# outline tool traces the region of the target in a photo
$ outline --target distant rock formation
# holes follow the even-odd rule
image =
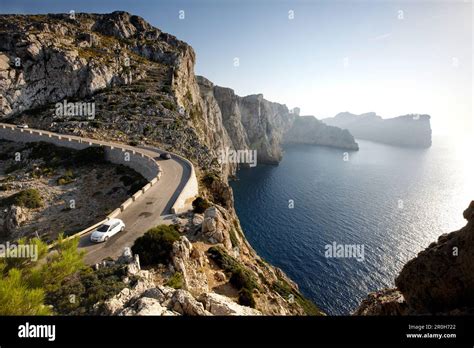
[[[474,313],[474,200],[463,213],[464,218],[468,221],[467,225],[458,231],[442,235],[433,243],[405,265],[395,281],[397,289],[385,289],[369,295],[354,313],[356,315],[399,315],[442,314],[454,315]]]
[[[431,137],[430,115],[406,115],[388,119],[384,119],[373,112],[357,115],[348,112],[344,112],[336,115],[335,117],[323,119],[322,121],[327,124],[349,130],[354,137],[397,146],[426,148],[431,146],[432,142]]]
[[[348,131],[335,127],[330,127],[319,121],[313,116],[299,116],[299,107],[289,110],[286,105],[273,102],[264,99],[262,94],[250,95],[243,97],[236,95],[232,89],[217,86],[202,76],[198,76],[197,79],[203,99],[212,106],[203,109],[212,109],[216,103],[222,118],[222,123],[231,141],[232,148],[241,150],[248,149],[257,149],[259,163],[278,163],[282,157],[281,145],[287,143],[299,143],[328,146],[351,150],[358,150],[358,146],[353,137]]]
[[[284,142],[289,144],[294,143],[319,145],[333,147],[350,150],[358,150],[359,148],[352,135],[348,130],[332,126],[329,126],[318,120],[313,116],[299,116],[301,117],[296,117],[292,126],[285,134],[284,138]]]

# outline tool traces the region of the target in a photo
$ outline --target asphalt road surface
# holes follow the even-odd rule
[[[157,159],[160,165],[162,172],[161,178],[156,184],[137,199],[135,203],[130,206],[116,217],[124,221],[126,227],[124,231],[118,233],[103,243],[92,243],[89,238],[92,232],[82,235],[80,241],[79,248],[86,251],[85,262],[92,265],[99,262],[108,257],[116,258],[122,254],[125,247],[130,247],[136,239],[144,234],[147,230],[160,224],[170,224],[172,221],[171,208],[189,178],[190,172],[190,168],[180,159],[173,156],[172,159],[167,160]],[[158,157],[161,151],[148,147],[143,149],[151,156]],[[117,206],[122,202],[118,202]]]

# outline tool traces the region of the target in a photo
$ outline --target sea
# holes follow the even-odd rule
[[[230,182],[234,192],[236,210],[247,238],[259,255],[272,264],[280,268],[298,284],[302,293],[329,315],[349,315],[370,292],[387,287],[393,287],[395,278],[406,262],[414,257],[442,234],[457,230],[466,225],[461,213],[474,198],[474,167],[472,157],[472,147],[462,141],[445,137],[434,137],[433,146],[427,149],[402,148],[358,139],[360,151],[349,152],[339,149],[309,145],[291,145],[284,148],[284,156],[279,165],[259,165],[253,168],[242,168],[238,171],[237,180]]]

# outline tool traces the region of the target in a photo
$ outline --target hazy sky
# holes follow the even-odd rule
[[[192,45],[197,53],[196,73],[205,76],[217,84],[233,88],[240,95],[263,93],[266,99],[301,108],[303,114],[312,114],[319,118],[330,117],[341,111],[357,113],[373,111],[386,118],[409,113],[427,113],[433,116],[433,129],[435,133],[457,134],[473,128],[472,101],[472,1],[285,1],[255,0],[235,1],[231,0],[107,1],[42,1],[0,0],[0,13],[18,13],[75,12],[110,12],[116,10],[125,10],[143,17],[157,27],[176,36]],[[184,19],[179,18],[180,10],[184,11]],[[239,67],[234,66],[236,57],[239,61]]]

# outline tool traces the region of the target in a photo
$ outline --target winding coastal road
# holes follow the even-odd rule
[[[116,258],[122,254],[125,247],[130,247],[137,238],[144,234],[147,230],[160,224],[170,224],[172,221],[171,208],[187,181],[190,175],[190,168],[186,166],[182,160],[174,156],[169,160],[163,160],[158,158],[162,151],[149,147],[142,147],[141,150],[156,158],[160,166],[163,173],[159,181],[141,196],[134,203],[116,217],[123,220],[126,226],[125,230],[113,236],[106,242],[98,244],[90,242],[90,236],[92,232],[87,233],[81,236],[79,245],[80,249],[86,251],[85,260],[86,264],[95,264],[108,257]]]
[[[135,147],[127,145],[93,139],[88,139],[73,135],[59,134],[43,130],[33,129],[22,129],[10,124],[0,123],[0,128],[16,132],[22,132],[27,135],[30,130],[40,134],[46,139],[59,136],[83,143],[92,141],[96,144],[107,146],[124,148],[131,151],[139,152],[154,158],[159,165],[162,174],[159,180],[141,195],[130,205],[115,217],[125,221],[125,230],[112,237],[106,242],[97,244],[89,242],[92,231],[80,236],[79,248],[86,252],[84,261],[90,265],[97,263],[108,257],[116,258],[122,254],[125,247],[130,247],[138,237],[142,236],[147,230],[160,224],[171,224],[173,218],[172,207],[190,179],[192,174],[192,170],[186,160],[174,155],[168,161],[159,157],[163,151],[149,146]],[[9,139],[15,141],[23,141],[20,133]],[[123,202],[116,202],[117,209]]]

